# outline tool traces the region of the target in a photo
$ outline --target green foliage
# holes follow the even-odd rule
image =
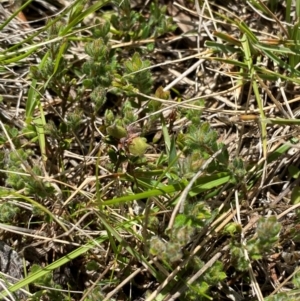
[[[38,279],[35,283],[36,287],[49,287],[53,288],[52,290],[48,290],[42,288],[34,293],[32,297],[31,296],[28,300],[32,301],[36,301],[40,300],[44,298],[48,298],[55,301],[68,300],[66,295],[65,297],[64,294],[60,292],[61,287],[54,282],[52,273],[49,273],[39,278]],[[30,269],[29,276],[40,270],[41,268],[38,264],[33,264]]]
[[[0,204],[0,221],[3,223],[12,224],[20,211],[20,208],[17,206],[13,204],[6,202],[4,204]]]
[[[105,117],[104,115],[105,122],[108,126],[112,125],[114,121],[114,115],[112,111],[108,109],[108,110],[105,111]]]
[[[151,90],[152,83],[151,74],[149,70],[144,70],[147,69],[150,65],[150,61],[146,60],[142,60],[140,55],[136,52],[131,59],[127,60],[124,65],[125,65],[125,71],[126,79],[128,82],[130,84],[140,92],[148,95]]]
[[[234,176],[238,178],[238,180],[243,180],[247,172],[246,168],[245,168],[243,160],[240,158],[234,158],[230,165],[229,164],[229,168],[232,172]]]
[[[23,150],[24,149],[20,149],[10,153],[8,158],[6,161],[5,167],[8,171],[9,170],[14,172],[6,175],[7,176],[6,181],[6,185],[13,188],[13,189],[18,190],[22,189],[25,187],[26,183],[25,177],[19,175],[18,172],[23,172],[21,166],[27,159],[30,153]]]
[[[183,247],[190,241],[192,233],[194,232],[194,229],[188,226],[183,227],[174,227],[170,235],[170,241],[162,241],[158,236],[153,236],[150,241],[150,254],[157,257],[162,260],[169,264],[179,261],[182,257],[182,253],[181,248]]]
[[[241,225],[237,223],[233,222],[232,223],[228,223],[224,228],[224,233],[231,235],[229,236],[234,236],[236,234],[240,234],[242,230]]]
[[[203,281],[201,283],[200,281],[196,284],[189,285],[189,290],[186,291],[185,296],[185,300],[191,300],[189,301],[200,300],[211,300],[211,299],[208,294],[209,290],[209,284]]]
[[[95,22],[97,26],[91,29],[93,34],[93,37],[97,39],[102,38],[105,43],[106,43],[109,41],[110,31],[111,25],[109,21],[101,22],[99,20],[95,20]]]
[[[167,100],[170,98],[170,91],[164,91],[162,86],[160,86],[156,89],[155,93],[155,97],[160,99]],[[155,100],[151,100],[148,105],[149,111],[151,112],[155,112],[159,110],[162,104],[160,101]]]
[[[106,95],[106,91],[103,87],[99,86],[95,88],[90,95],[91,100],[92,100],[95,105],[95,110],[96,112],[100,110],[103,106],[105,103],[107,99]]]
[[[205,160],[206,160],[216,152],[223,147],[222,153],[218,156],[216,161],[212,162],[210,166],[206,169],[211,170],[223,170],[226,164],[226,169],[228,169],[228,158],[229,156],[227,151],[222,144],[218,143],[218,135],[216,131],[209,126],[211,125],[207,122],[201,122],[200,118],[195,116],[190,110],[186,110],[186,115],[187,117],[195,120],[188,128],[186,133],[179,133],[177,140],[177,147],[185,153],[185,158],[178,161],[181,172],[184,177],[189,178],[193,176],[202,166]]]
[[[108,158],[105,163],[115,175],[125,168],[120,164],[127,160],[130,170],[138,170],[145,159],[143,155],[149,148],[146,137],[147,131],[134,131],[130,125],[149,112],[153,112],[161,105],[153,101],[148,109],[139,92],[151,97],[153,80],[150,70],[146,70],[151,64],[146,55],[153,50],[154,42],[140,48],[140,42],[128,48],[119,47],[114,41],[125,42],[157,37],[175,29],[171,19],[166,16],[166,8],[151,2],[148,13],[136,11],[130,7],[130,1],[121,1],[111,15],[99,10],[106,1],[76,1],[52,19],[46,25],[16,47],[22,55],[26,48],[26,58],[32,51],[38,63],[30,60],[30,74],[26,73],[30,88],[21,106],[23,111],[25,101],[25,110],[26,124],[23,129],[5,125],[10,141],[4,133],[0,134],[2,180],[2,190],[11,197],[16,194],[32,205],[32,219],[27,220],[22,208],[3,201],[0,206],[1,221],[6,223],[17,222],[18,217],[22,215],[22,227],[37,227],[41,224],[46,225],[49,220],[48,215],[53,214],[53,235],[62,234],[61,230],[67,232],[69,225],[78,221],[87,210],[86,203],[93,201],[108,189],[108,196],[112,190],[110,186],[115,181],[92,189],[88,194],[83,193],[86,187],[79,188],[63,209],[53,212],[57,201],[62,205],[75,191],[90,172],[94,174],[102,162],[87,164],[86,158],[91,156],[95,159],[98,153]],[[71,300],[70,296],[54,281],[51,272],[35,280],[34,294],[29,300]],[[166,251],[172,259],[170,262],[178,262],[182,257],[182,253],[178,251],[190,237],[184,228],[178,231],[176,241],[166,244]],[[118,252],[124,252],[122,238],[117,245],[114,239],[118,238],[121,225],[110,215],[107,223],[109,227],[111,222],[116,227],[107,234],[111,239],[111,246],[120,262],[130,262],[127,253],[118,257]],[[93,217],[81,220],[83,231],[97,228],[98,220],[94,220],[96,214],[92,213]],[[100,285],[88,293],[85,300],[100,300],[103,296]],[[84,159],[84,163],[74,166],[74,160],[65,156],[65,149]],[[159,222],[156,216],[151,216],[148,223],[149,229],[159,230]],[[78,236],[74,235],[74,243],[83,245],[82,254],[87,252],[85,238],[79,240]],[[84,23],[84,18],[95,13],[96,22],[90,26]],[[29,277],[33,277],[41,267],[34,265],[30,268]],[[84,136],[97,126],[102,137],[95,135]],[[160,97],[168,99],[169,93],[160,91]],[[94,270],[98,267],[90,263],[86,269]],[[138,182],[132,189],[142,190]],[[77,53],[78,48],[84,48],[84,53]],[[68,253],[69,249],[62,244],[62,249]],[[126,231],[132,228],[131,222],[127,227]],[[67,253],[65,261],[71,260]],[[50,287],[55,289],[40,288],[39,286]],[[67,174],[73,169],[71,177]],[[127,251],[132,249],[128,243]],[[6,62],[2,61],[2,65],[6,67]],[[10,48],[9,55],[14,54]],[[105,209],[100,213],[105,215]]]
[[[167,265],[176,262],[178,262],[182,257],[181,247],[179,243],[177,242],[172,241],[168,242],[164,242],[159,238],[155,236],[151,238],[150,243],[150,248],[149,250],[151,255],[156,256],[163,261],[167,263]]]
[[[191,237],[194,231],[195,230],[191,227],[186,225],[181,227],[182,226],[179,226],[175,225],[173,230],[171,233],[171,240],[177,242],[180,246],[184,246],[190,242],[191,241]]]
[[[226,225],[223,231],[214,233],[211,223],[231,206],[231,188],[236,184],[242,184],[244,194],[260,176],[259,172],[250,174],[257,178],[248,180],[248,161],[236,154],[229,159],[228,149],[219,141],[218,133],[205,118],[200,110],[208,107],[203,99],[191,102],[193,109],[181,108],[183,96],[174,88],[171,93],[156,85],[151,72],[152,59],[150,55],[159,37],[175,29],[171,18],[167,17],[167,8],[153,1],[137,11],[129,0],[118,1],[118,5],[111,3],[102,11],[103,1],[75,1],[68,9],[33,36],[1,55],[3,69],[18,69],[17,63],[24,64],[31,50],[40,62],[30,67],[30,86],[26,101],[26,126],[22,129],[4,125],[11,142],[4,133],[0,134],[0,159],[3,194],[21,192],[33,205],[33,224],[38,226],[37,215],[47,224],[49,218],[42,206],[47,205],[52,211],[57,200],[65,205],[59,211],[59,220],[65,225],[75,225],[83,229],[79,236],[74,233],[70,239],[85,246],[84,231],[105,231],[110,240],[100,245],[107,249],[109,245],[111,259],[116,263],[111,269],[110,286],[117,266],[117,276],[127,276],[132,270],[132,257],[139,266],[148,266],[149,274],[159,283],[164,277],[156,266],[148,265],[142,244],[151,235],[148,252],[160,260],[166,270],[172,272],[178,264],[189,259],[169,285],[168,290],[186,283],[186,279],[204,266],[210,255],[204,247],[191,259],[193,240],[205,228],[214,239],[207,246],[230,240],[227,269],[230,263],[237,280],[246,273],[250,264],[244,255],[248,252],[252,264],[267,254],[276,246],[281,227],[275,217],[259,219],[253,239],[246,239],[246,245],[241,243],[242,225],[231,222]],[[226,63],[218,70],[219,77],[236,75],[235,82],[246,90],[249,83],[254,93],[260,80],[285,79],[299,84],[297,65],[299,61],[299,21],[293,22],[286,11],[287,40],[279,39],[275,47],[259,40],[248,25],[218,13],[217,23],[222,18],[241,32],[241,39],[216,31],[217,42],[207,40],[206,44],[213,52],[210,60]],[[222,263],[217,261],[193,284],[189,286],[182,300],[210,300],[214,286],[226,278]],[[168,233],[164,233],[166,221],[181,193],[198,171],[202,172],[186,197],[183,212],[177,213],[174,223]],[[11,223],[24,216],[21,208],[4,199],[0,206],[1,222]],[[148,203],[154,199],[144,230],[143,215],[134,218],[128,213],[132,200],[142,200]],[[67,293],[40,289],[30,300],[71,300]],[[266,140],[264,110],[259,98],[265,88],[261,87],[255,93],[261,114],[262,142],[266,145]],[[36,284],[60,289],[50,273],[36,280]],[[103,299],[102,282],[87,294],[85,301]],[[103,267],[98,261],[89,261],[85,266],[86,270],[101,272]],[[264,59],[286,71],[277,73],[260,65]],[[170,103],[165,100],[178,101],[167,118],[160,111]],[[294,300],[292,296],[280,293],[265,300]],[[270,13],[260,2],[250,1],[257,9],[270,17]],[[296,165],[289,167],[290,176],[297,179],[299,171]],[[299,203],[299,190],[295,188],[291,196],[293,204]],[[84,18],[93,14],[93,25],[84,23]],[[219,150],[223,151],[203,169],[207,161]],[[269,0],[268,7],[273,11],[279,3]],[[175,122],[181,118],[185,120],[179,131]],[[269,153],[264,152],[267,163],[274,162]],[[80,163],[75,165],[71,153],[78,156]],[[225,64],[232,64],[232,71],[223,70]],[[299,288],[299,278],[294,276],[294,287]],[[18,63],[18,52],[27,54]],[[60,100],[57,104],[52,102],[47,110],[49,99]],[[95,176],[93,182],[85,182],[89,175]],[[40,268],[32,265],[30,275]],[[290,10],[292,1],[287,1],[286,10]],[[244,104],[239,102],[240,109],[233,112],[239,114]],[[85,49],[78,54],[75,45]],[[45,40],[36,45],[36,38]],[[295,96],[298,89],[289,89]],[[151,163],[148,155],[153,150]],[[155,43],[146,41],[146,39],[155,39]],[[37,155],[45,158],[35,161]],[[300,6],[297,1],[296,17]],[[58,192],[54,195],[54,182]],[[150,140],[157,145],[149,146]],[[60,227],[53,225],[54,232]],[[288,78],[287,73],[296,76]],[[161,301],[166,296],[158,296]]]
[[[187,118],[191,123],[196,128],[200,126],[202,122],[201,118],[202,112],[202,111],[191,109],[180,109],[181,114]],[[197,107],[204,107],[205,103],[204,100],[200,99],[196,101],[191,103],[193,105]],[[188,130],[195,131],[191,129],[190,129]]]
[[[222,262],[218,261],[216,261],[213,265],[213,266],[209,268],[205,274],[203,276],[203,280],[211,286],[216,285],[219,283],[217,282],[223,281],[227,277],[225,272],[223,270],[223,266]]]
[[[115,34],[120,38],[124,39],[124,41],[133,41],[150,38],[155,38],[168,32],[175,30],[176,26],[174,26],[171,18],[166,18],[166,6],[160,6],[156,1],[151,3],[150,7],[150,11],[149,18],[145,18],[142,14],[131,9],[129,0],[121,1],[118,14],[114,14],[111,18],[111,22],[115,30]]]
[[[258,220],[256,232],[259,240],[264,244],[269,244],[269,246],[274,244],[274,243],[278,241],[278,236],[281,229],[281,224],[276,220],[278,219],[274,216],[273,216],[265,218],[261,218]]]
[[[21,146],[21,143],[19,135],[19,131],[17,128],[5,125],[5,130],[6,128],[7,133],[15,147],[18,148]],[[9,142],[5,134],[1,132],[0,135],[0,145],[4,145],[4,144]]]
[[[79,127],[82,122],[82,118],[83,112],[82,110],[77,109],[74,111],[69,113],[67,117],[66,118],[65,127],[66,125],[66,132],[76,132],[76,131]]]
[[[231,262],[232,264],[237,270],[242,271],[247,271],[248,269],[249,263],[246,258],[245,255],[244,250],[244,246],[235,239],[234,239],[231,241],[230,248]]]
[[[120,125],[114,124],[110,126],[109,126],[106,128],[107,134],[113,137],[114,138],[119,139],[123,138],[127,136],[127,132],[125,128]]]
[[[65,24],[60,20],[59,20],[56,22],[51,24],[51,26],[49,26],[47,32],[48,38],[54,38],[58,36],[59,32],[61,32],[64,28]]]
[[[50,196],[54,193],[54,189],[51,185],[50,183],[43,181],[39,180],[37,176],[41,176],[42,175],[42,171],[40,167],[36,166],[35,165],[32,169],[32,175],[34,175],[34,176],[27,178],[27,180],[25,186],[25,193],[29,195],[33,195],[34,194],[43,199]]]
[[[291,294],[291,297],[288,293],[282,292],[280,292],[275,295],[265,298],[264,301],[298,301],[299,299],[299,297],[297,295],[293,296]]]
[[[124,124],[129,125],[134,122],[138,119],[138,115],[134,113],[134,108],[132,102],[128,101],[125,101],[123,106],[122,109],[123,116],[122,121],[123,119]]]
[[[204,122],[199,126],[201,127],[197,127],[193,125],[190,126],[189,132],[186,136],[186,144],[185,146],[187,150],[197,150],[206,158],[208,158],[210,154],[211,155],[218,150],[218,146],[217,142],[218,136],[216,131],[212,129],[211,128],[208,122]]]
[[[226,278],[226,274],[223,271],[223,265],[220,261],[216,261],[213,266],[208,269],[203,276],[200,277],[196,282],[191,285],[189,285],[189,288],[185,294],[185,300],[212,300],[212,299],[209,294],[210,294],[210,288],[217,284]]]
[[[267,218],[260,218],[258,221],[256,231],[257,237],[252,239],[247,242],[247,248],[251,257],[254,259],[260,259],[266,252],[270,252],[271,248],[277,243],[279,237],[279,233],[281,229],[281,224],[277,220],[275,216],[272,216]]]
[[[136,156],[140,156],[144,155],[144,154],[149,146],[146,142],[147,142],[147,139],[142,137],[137,137],[133,139],[129,145],[129,151],[132,155]]]
[[[294,203],[294,205],[299,203],[300,201],[300,190],[299,186],[295,186],[292,191],[291,196],[291,201],[293,205]]]
[[[181,259],[186,254],[182,251],[186,245],[192,241],[192,238],[197,228],[204,226],[211,217],[211,212],[210,207],[203,202],[199,202],[194,205],[186,206],[184,213],[177,215],[173,228],[168,233],[169,239],[168,241],[164,241],[157,236],[153,236],[150,241],[150,248],[149,250],[151,255],[156,256],[166,264],[167,268]],[[210,299],[209,292],[210,288],[226,278],[226,275],[223,271],[223,266],[221,262],[216,262],[212,267],[207,270],[198,282],[188,286],[189,288],[185,294],[185,300],[201,300]],[[201,269],[204,264],[199,258],[195,256],[182,272],[185,276],[187,272]]]
[[[246,246],[244,246],[240,243],[238,241],[236,236],[233,236],[231,241],[230,250],[231,257],[232,263],[238,270],[242,271],[246,271],[249,263],[245,257],[245,247],[246,251],[252,259],[257,260],[261,259],[265,255],[271,252],[272,248],[274,247],[278,240],[278,235],[281,229],[281,225],[277,221],[276,217],[272,216],[267,218],[259,218],[256,230],[256,235],[251,239],[247,241]]]
[[[176,227],[181,227],[186,226],[193,227],[194,229],[198,227],[203,227],[206,223],[211,217],[212,216],[211,212],[211,208],[204,202],[198,202],[195,204],[187,204],[184,209],[184,213],[182,214],[178,214],[176,217],[175,223]]]
[[[86,74],[86,78],[83,83],[86,88],[92,88],[93,90],[100,87],[105,88],[109,87],[112,83],[114,76],[115,71],[116,73],[117,63],[115,53],[104,43],[103,39],[98,39],[98,40],[88,43],[85,48],[86,53],[90,56],[90,59],[86,61],[83,65],[83,73]],[[102,97],[105,97],[104,92],[102,92]]]
[[[47,286],[51,285],[52,279],[52,273],[49,273],[45,275],[44,276],[39,278],[36,284]],[[31,267],[29,274],[29,275],[34,273],[40,270],[42,268],[39,265],[35,264],[34,263]]]
[[[43,181],[38,177],[42,175],[42,172],[39,166],[33,164],[32,168],[28,163],[28,160],[33,154],[32,150],[21,147],[20,133],[16,128],[7,126],[7,132],[16,148],[15,151],[1,153],[2,159],[1,161],[2,169],[10,172],[3,172],[2,176],[5,182],[5,188],[1,189],[7,192],[10,188],[14,191],[24,190],[24,194],[32,195],[33,194],[43,199],[43,198],[47,197],[53,193],[53,189],[49,183]],[[3,222],[11,223],[18,214],[19,210],[17,206],[8,203],[1,205],[2,219]],[[2,140],[0,143],[3,147],[7,142],[4,135],[1,135]],[[24,175],[26,171],[30,174],[30,176]]]
[[[292,281],[295,288],[296,289],[300,289],[300,272],[298,271],[294,276]]]

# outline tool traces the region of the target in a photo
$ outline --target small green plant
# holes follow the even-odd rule
[[[257,225],[256,234],[254,237],[247,241],[246,246],[237,240],[237,236],[233,236],[231,241],[230,250],[233,265],[240,271],[247,271],[249,263],[245,256],[245,250],[249,255],[252,259],[257,260],[261,259],[269,253],[278,241],[279,237],[279,233],[281,229],[281,224],[277,221],[276,217],[272,216],[267,218],[259,218]]]
[[[3,223],[11,224],[15,219],[20,211],[20,208],[13,204],[9,203],[5,203],[0,205],[0,221]]]
[[[176,27],[173,22],[171,18],[166,17],[166,13],[167,7],[158,5],[157,1],[151,2],[150,9],[149,18],[145,18],[141,13],[133,11],[130,6],[130,0],[123,0],[119,8],[119,15],[113,15],[111,19],[112,24],[114,27],[114,34],[125,41],[137,41],[141,39],[154,38],[175,30]]]
[[[277,220],[275,216],[265,218],[261,218],[258,220],[257,227],[256,231],[257,237],[250,239],[247,243],[247,249],[251,257],[256,260],[261,259],[263,255],[270,251],[275,245],[278,241],[281,228],[281,224]]]
[[[39,286],[44,287],[49,287],[53,288],[52,290],[48,290],[42,288],[34,293],[32,297],[30,297],[29,301],[35,301],[40,300],[43,298],[48,298],[52,300],[58,301],[59,300],[68,300],[67,296],[60,292],[61,287],[54,282],[52,273],[49,273],[44,276],[39,278],[35,284],[37,289]],[[42,268],[41,267],[35,264],[33,264],[29,273],[29,275],[34,273],[40,270]]]

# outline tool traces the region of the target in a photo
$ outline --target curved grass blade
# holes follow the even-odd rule
[[[102,200],[96,201],[96,204],[102,205],[116,205],[122,203],[126,203],[135,200],[143,199],[156,196],[168,194],[181,191],[185,188],[188,183],[188,180],[182,180],[181,182],[171,185],[164,186],[162,185],[155,189],[151,189],[144,192],[131,195],[124,196],[109,200],[103,202]],[[229,173],[221,172],[216,174],[208,176],[205,176],[198,178],[195,184],[189,193],[190,196],[194,196],[198,194],[223,185],[232,179],[231,175]],[[137,179],[136,180],[138,184],[143,185],[143,183]]]

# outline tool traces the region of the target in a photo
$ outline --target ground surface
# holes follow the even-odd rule
[[[132,2],[123,1],[114,5],[97,1],[33,1],[21,10],[21,3],[1,5],[1,50],[0,107],[1,195],[0,220],[3,251],[14,254],[18,266],[32,276],[19,287],[13,286],[13,290],[24,286],[29,292],[25,298],[19,292],[15,297],[39,300],[210,300],[273,300],[297,300],[297,269],[299,242],[298,228],[299,180],[299,124],[297,120],[299,96],[298,7],[288,1],[199,1],[199,5],[191,1]],[[20,278],[11,274],[1,254],[1,272]],[[9,246],[13,247],[25,261],[23,267],[13,250]],[[15,13],[22,21],[8,18]],[[113,26],[102,26],[109,19]]]

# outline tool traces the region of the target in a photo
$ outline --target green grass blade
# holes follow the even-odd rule
[[[36,132],[38,136],[39,145],[42,157],[43,162],[45,163],[47,159],[46,150],[46,141],[45,132],[46,122],[45,117],[43,111],[42,105],[40,103],[39,105],[40,113],[40,117],[35,119],[34,121],[35,129],[36,127]]]
[[[65,35],[67,33],[80,23],[84,18],[90,15],[96,11],[102,8],[103,6],[108,4],[112,2],[113,1],[103,0],[99,0],[101,1],[96,1],[96,3],[92,5],[85,10],[81,13],[76,16],[73,20],[71,20],[62,33],[62,35]],[[80,1],[77,2],[80,3]],[[76,5],[72,6],[75,7],[75,6]]]
[[[38,47],[33,47],[35,48],[32,48],[28,51],[23,54],[17,55],[23,50],[21,50],[18,52],[10,53],[5,55],[4,54],[2,58],[0,55],[0,60],[1,64],[5,64],[5,65],[13,63],[19,62],[29,56],[38,49],[36,48]],[[7,58],[10,56],[12,56],[12,58]]]
[[[261,120],[263,121],[261,122],[265,122],[266,124],[283,125],[300,125],[300,119],[292,119],[276,118],[266,118]]]
[[[265,118],[263,106],[258,87],[256,80],[256,76],[257,76],[253,67],[252,57],[251,55],[251,51],[248,38],[246,34],[244,34],[241,41],[244,52],[245,58],[245,64],[246,62],[248,64],[248,68],[252,82],[253,89],[259,109],[261,119]],[[263,152],[264,158],[267,158],[267,145],[266,138],[267,136],[266,125],[265,123],[261,123],[261,136],[263,148]]]
[[[31,204],[39,209],[49,216],[50,216],[50,218],[57,222],[65,232],[68,232],[68,230],[65,226],[61,221],[61,220],[57,218],[54,214],[45,207],[39,203],[28,197],[23,195],[16,192],[7,192],[7,195],[11,195],[18,198],[22,199],[30,204]]]
[[[154,189],[132,195],[129,195],[105,201],[96,201],[96,204],[102,205],[115,205],[123,203],[127,203],[134,200],[145,199],[151,197],[182,191],[188,183],[188,181],[184,180],[173,185],[169,185],[165,186],[162,185],[156,189]],[[191,189],[189,194],[192,196],[215,188],[220,186],[226,183],[231,180],[231,175],[224,173],[218,173],[213,175],[200,177],[196,182],[192,189]],[[137,179],[136,180],[138,184],[143,185],[143,183]]]
[[[14,11],[14,12],[10,17],[5,20],[3,24],[0,25],[0,31],[4,29],[8,23],[9,24],[19,13],[19,12],[23,11],[33,0],[28,0],[28,1],[24,3],[24,4]]]
[[[84,254],[99,244],[103,243],[107,240],[107,236],[106,235],[95,239],[96,240],[90,242],[83,246],[82,246],[71,252],[65,256],[43,268],[30,275],[24,279],[15,284],[8,288],[10,292],[14,292],[23,287],[35,282],[37,280],[52,271],[58,268],[74,259],[83,254]],[[3,297],[7,296],[7,292],[3,291],[1,293]]]

